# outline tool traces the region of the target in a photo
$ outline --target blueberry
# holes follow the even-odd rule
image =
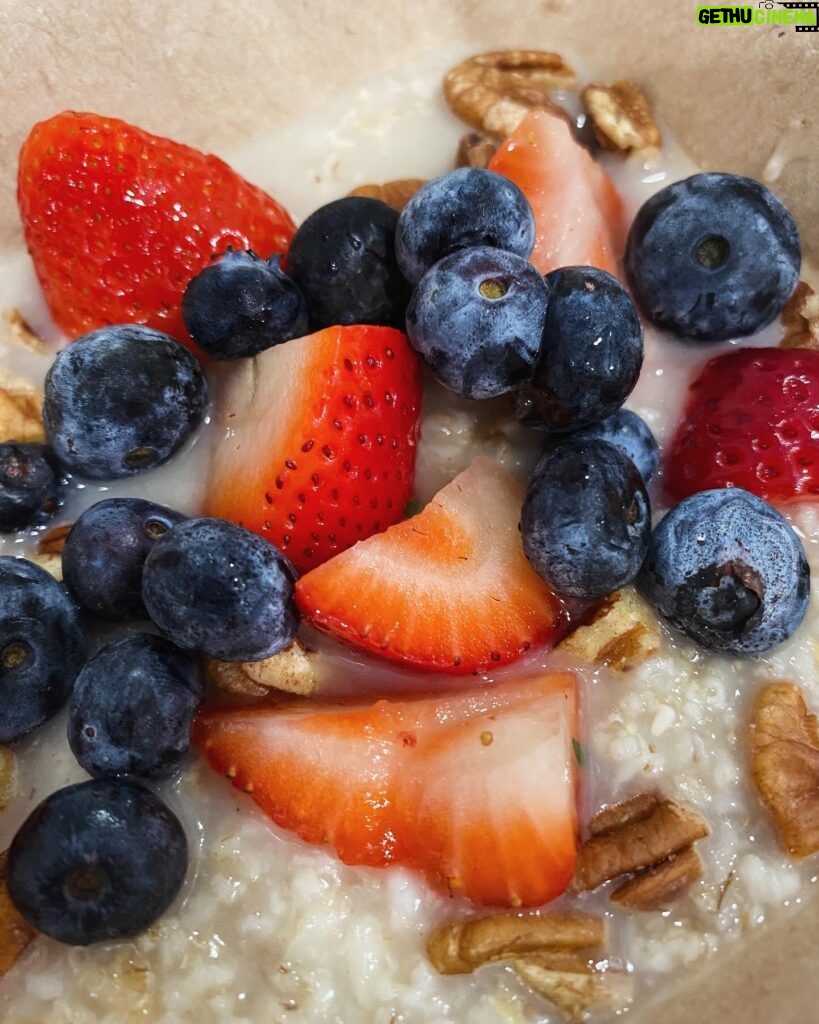
[[[648,200],[638,212],[628,236],[625,263],[631,289],[641,309],[652,322],[681,336],[702,341],[722,340],[752,334],[772,321],[778,315],[798,283],[801,258],[799,237],[795,222],[781,201],[766,187],[753,179],[726,173],[699,173],[665,188]]]
[[[6,743],[30,731],[54,715],[66,701],[76,677],[85,660],[87,647],[78,611],[59,583],[46,571],[32,562],[12,557],[0,557],[0,742]]]
[[[648,546],[651,526],[649,501],[642,478],[631,460],[612,444],[599,439],[577,440],[572,436],[542,457],[529,482],[521,514],[521,530],[525,554],[539,575],[555,590],[572,597],[588,599],[607,595],[631,582],[637,576]]]
[[[182,300],[181,311],[187,329],[198,346],[208,354],[218,359],[226,360],[252,356],[275,345],[305,335],[308,329],[307,304],[295,283],[280,270],[281,256],[275,255],[265,262],[251,251],[229,251],[195,276],[187,286]]]
[[[622,285],[611,275],[600,269],[582,266],[561,268],[548,274],[549,300],[541,347],[531,377],[522,387],[517,398],[517,414],[524,423],[554,433],[572,431],[608,417],[621,406],[637,382],[643,358],[642,328],[634,305]]]
[[[204,694],[204,683],[197,664],[192,657],[162,637],[150,634],[131,634],[106,645],[87,662],[76,679],[69,706],[68,738],[71,749],[81,766],[93,776],[131,775],[154,778],[167,777],[180,766],[189,749],[191,724]]]
[[[456,393],[469,398],[484,399],[510,391],[530,374],[540,344],[548,298],[548,289],[541,275],[522,257],[491,247],[478,247],[454,253],[444,258],[425,274],[414,293],[407,311],[406,328],[410,342],[440,381]]]
[[[263,538],[232,523],[214,518],[195,518],[178,525],[157,540],[147,558],[143,576],[143,597],[147,610],[160,631],[180,647],[226,661],[254,661],[271,656],[292,643],[299,622],[294,600],[295,571],[281,551]]]
[[[43,444],[10,441],[0,444],[0,533],[9,533],[32,526],[40,525],[48,520],[59,506],[62,492],[62,480],[59,465],[52,449]]]
[[[310,215],[296,231],[287,254],[287,271],[306,297],[311,326],[316,329],[338,324],[345,325],[360,323],[402,327],[409,291],[398,268],[395,256],[395,232],[398,215],[392,208],[379,200],[363,197],[346,197],[327,204]]]
[[[80,515],[67,535],[62,555],[63,580],[67,588],[80,605],[101,618],[113,621],[148,618],[142,599],[142,573],[145,560],[155,541],[172,527],[187,518],[170,508],[138,498],[113,498],[97,502]]]
[[[728,654],[755,655],[773,648],[791,636],[803,619],[808,606],[810,571],[800,540],[781,513],[761,499],[739,488],[706,490],[683,500],[663,518],[654,531],[638,585],[646,597],[672,625],[707,649]]]
[[[149,926],[166,911],[181,887],[187,870],[187,841],[179,820],[160,798],[137,782],[124,779],[96,779],[56,790],[35,808],[14,836],[7,856],[7,889],[15,906],[34,928],[63,943],[82,945],[135,935]]]
[[[424,184],[409,201],[399,216],[396,234],[396,251],[399,267],[408,281],[415,285],[434,264],[453,252],[471,247],[488,246],[506,250],[524,258],[530,255],[535,241],[535,224],[533,212],[523,192],[509,179],[485,169],[464,167],[449,172]]]
[[[572,440],[588,440],[599,439],[609,442],[628,456],[637,468],[646,484],[652,479],[659,465],[659,450],[657,442],[647,423],[638,415],[630,410],[620,409],[605,419],[572,433]],[[555,439],[552,444],[561,444],[560,439]]]
[[[47,435],[61,463],[72,472],[85,478],[112,479],[129,476],[163,463],[181,447],[203,419],[207,398],[206,381],[194,356],[173,338],[142,326],[130,325],[101,328],[79,339],[59,352],[46,378],[43,412]]]

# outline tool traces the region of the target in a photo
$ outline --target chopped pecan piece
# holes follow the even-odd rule
[[[28,555],[28,559],[38,565],[59,581],[63,580],[62,565],[62,555],[59,553],[38,553]]]
[[[6,881],[6,852],[0,854],[0,977],[6,974],[13,966],[27,946],[35,936],[36,932],[21,915],[9,897]]]
[[[779,343],[780,348],[798,348],[819,349],[819,297],[806,282],[800,281],[791,297],[782,310],[781,321],[785,329],[785,333]]]
[[[613,594],[599,607],[590,621],[576,629],[561,642],[560,649],[588,664],[605,664],[618,671],[627,671],[654,655],[660,647],[661,635],[657,619],[650,607],[631,586]]]
[[[387,204],[400,213],[409,200],[425,182],[423,179],[413,178],[392,180],[385,183],[359,186],[350,192],[349,196],[359,196],[377,199]]]
[[[613,831],[633,822],[644,819],[659,806],[663,798],[657,790],[649,790],[612,805],[603,808],[589,821],[588,830],[591,835],[598,835]]]
[[[690,846],[657,865],[635,876],[616,889],[611,896],[612,902],[628,908],[647,911],[665,909],[688,889],[690,885],[702,878],[703,872],[702,862],[694,847]]]
[[[479,132],[475,131],[464,134],[460,139],[456,155],[456,167],[471,167],[486,168],[497,149],[497,143],[487,136]]]
[[[643,92],[631,82],[621,80],[609,85],[592,84],[583,89],[581,96],[593,126],[596,139],[602,148],[626,153],[659,148],[662,140],[660,131],[656,123],[651,106]]]
[[[303,647],[298,641],[294,641],[289,647],[269,658],[253,662],[225,662],[214,659],[205,659],[204,666],[206,678],[220,689],[233,693],[251,696],[265,696],[272,690],[280,690],[304,696],[312,695],[318,684],[314,654]]]
[[[13,751],[9,748],[0,746],[0,811],[2,811],[10,802],[14,795],[16,760]]]
[[[13,341],[39,354],[43,354],[47,352],[46,346],[42,339],[37,335],[22,315],[17,309],[12,309],[5,315],[9,326],[9,332]]]
[[[46,438],[41,414],[42,394],[26,382],[13,379],[5,373],[0,380],[0,442],[11,440],[26,442],[39,442]]]
[[[570,1022],[581,1021],[588,1010],[595,1007],[613,1010],[624,1010],[633,1001],[633,986],[630,978],[625,973],[609,971],[597,971],[589,966],[584,970],[555,969],[548,957],[537,954],[514,961],[512,965],[519,977],[536,992],[557,1006]]]
[[[793,857],[804,857],[819,851],[819,726],[816,716],[808,713],[802,693],[796,685],[786,682],[774,682],[763,687],[756,699],[753,707],[748,738],[751,752],[751,772],[753,781],[764,805],[771,816],[782,845]]]
[[[61,554],[64,547],[67,536],[71,529],[73,524],[69,523],[65,523],[53,527],[43,533],[38,542],[37,548],[38,554]]]
[[[496,139],[501,139],[514,131],[531,108],[547,109],[566,117],[566,112],[551,99],[550,91],[573,88],[577,74],[558,54],[532,50],[486,52],[464,61],[451,70],[444,79],[444,96],[453,112],[472,127]]]

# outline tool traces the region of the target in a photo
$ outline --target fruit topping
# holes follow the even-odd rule
[[[749,335],[771,322],[781,311],[799,281],[800,245],[796,224],[780,200],[763,184],[736,174],[700,173],[661,189],[639,209],[629,232],[625,262],[629,283],[640,308],[653,323],[687,339],[714,341]]]
[[[62,495],[62,479],[59,465],[52,449],[43,444],[10,442],[0,444],[0,533],[9,533],[47,522],[58,508]]]
[[[302,577],[297,584],[297,601],[302,612],[312,624],[346,642],[386,658],[427,671],[457,673],[488,671],[512,661],[534,646],[556,641],[568,627],[568,616],[561,600],[537,575],[525,558],[517,526],[523,489],[502,467],[487,459],[479,458],[433,498],[421,513],[356,546]]]
[[[656,472],[659,464],[659,450],[657,442],[650,428],[642,418],[632,411],[622,408],[606,418],[571,433],[572,440],[583,441],[601,440],[606,441],[622,451],[635,465],[647,485]],[[551,445],[559,445],[562,439],[558,438],[550,442]]]
[[[144,563],[142,594],[148,613],[161,632],[183,649],[227,661],[251,661],[270,657],[293,642],[299,618],[293,601],[294,569],[277,547],[235,524],[217,519],[193,518],[174,526],[155,541]]]
[[[435,889],[483,904],[506,906],[538,906],[560,895],[572,876],[576,846],[575,761],[572,742],[575,731],[575,683],[571,673],[557,672],[523,680],[419,699],[358,704],[301,702],[281,707],[261,706],[205,709],[197,718],[193,734],[211,764],[252,797],[276,823],[314,844],[331,843],[344,863],[378,866],[401,864],[422,872]]]
[[[166,910],[180,889],[187,870],[187,842],[179,820],[160,798],[137,782],[123,779],[94,779],[55,791],[36,807],[16,833],[8,853],[7,878],[10,897],[25,919],[39,931],[66,944],[81,945],[134,935],[149,926]]]
[[[406,325],[410,342],[439,380],[457,394],[468,398],[485,399],[510,391],[531,375],[533,365],[540,346],[547,306],[548,288],[540,274],[522,257],[491,247],[475,247],[456,252],[439,261],[421,278],[407,310]]]
[[[810,570],[799,538],[782,514],[759,498],[739,488],[703,491],[680,502],[664,517],[654,531],[639,581],[640,590],[670,624],[705,648],[722,653],[742,655],[761,654],[792,636],[804,617],[809,601]]]
[[[223,431],[215,448],[206,499],[207,513],[236,522],[264,536],[283,550],[300,572],[314,567],[339,552],[402,519],[412,488],[422,398],[420,365],[405,336],[389,327],[357,326],[331,328],[266,351],[251,363],[237,364],[220,398],[216,416]]]

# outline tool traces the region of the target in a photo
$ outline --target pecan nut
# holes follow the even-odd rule
[[[12,749],[0,746],[0,812],[11,802],[15,792],[16,759]]]
[[[456,167],[470,167],[487,168],[497,148],[497,143],[493,140],[480,132],[474,131],[465,134],[461,137],[456,154]]]
[[[17,344],[30,349],[38,354],[44,354],[48,351],[45,343],[36,333],[20,312],[16,309],[11,309],[6,315],[6,319],[9,325],[9,333],[13,342]]]
[[[533,955],[514,961],[512,965],[517,975],[533,990],[556,1006],[570,1022],[582,1021],[589,1010],[595,1008],[614,1011],[624,1011],[633,1001],[633,985],[629,976],[621,972],[594,970],[590,965],[585,969],[560,969],[547,956]]]
[[[648,605],[631,586],[613,594],[603,602],[589,622],[580,626],[567,636],[559,646],[561,650],[588,664],[605,664],[618,671],[627,671],[653,656],[660,649],[661,635],[656,616]]]
[[[11,969],[25,949],[35,936],[36,932],[21,915],[9,896],[6,881],[6,853],[1,853],[0,858],[0,978]]]
[[[294,641],[291,645],[275,655],[259,661],[238,663],[206,658],[203,664],[206,678],[221,690],[240,695],[259,697],[268,695],[271,690],[279,690],[303,696],[309,696],[314,693],[318,685],[315,654],[302,646],[298,641]]]
[[[662,140],[650,103],[643,92],[631,82],[621,80],[609,85],[592,84],[583,89],[581,96],[594,130],[595,137],[601,148],[627,153],[659,148]]]
[[[781,319],[785,332],[779,343],[780,348],[798,348],[819,349],[819,297],[806,282],[800,281],[791,297],[782,310]]]
[[[385,203],[400,213],[409,200],[425,182],[424,179],[412,178],[394,180],[380,184],[370,184],[359,186],[352,190],[348,195],[377,199]]]
[[[45,432],[41,413],[42,393],[37,391],[34,387],[25,382],[13,379],[5,373],[0,379],[0,442],[12,440],[23,442],[39,442],[45,440]]]
[[[38,541],[37,550],[39,554],[61,554],[64,547],[67,536],[71,529],[73,524],[69,523],[64,523],[51,528],[41,535]]]
[[[696,881],[703,877],[703,863],[694,847],[690,846],[657,865],[635,876],[618,887],[610,896],[613,903],[627,908],[646,911],[666,909]]]

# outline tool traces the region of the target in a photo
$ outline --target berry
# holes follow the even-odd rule
[[[542,110],[533,110],[528,113],[518,127],[499,148],[490,161],[489,168],[513,181],[524,193],[535,215],[535,243],[529,259],[541,273],[546,274],[560,267],[579,265],[595,266],[614,274],[618,272],[625,234],[623,203],[611,180],[585,149],[577,142],[568,123],[561,117]]]
[[[73,752],[82,767],[93,776],[129,775],[157,778],[169,776],[179,767],[188,751],[192,721],[204,694],[204,683],[196,663],[190,656],[162,637],[150,634],[132,634],[107,644],[88,661],[77,677],[69,705],[68,740]]]
[[[302,702],[288,708],[265,706],[208,709],[198,717],[193,734],[210,763],[248,793],[275,822],[313,844],[332,844],[342,862],[375,866],[404,865],[422,873],[434,888],[449,896],[461,895],[477,903],[512,907],[541,905],[563,893],[572,875],[577,847],[576,768],[573,744],[577,726],[575,680],[569,672],[555,672],[493,686],[420,698],[362,704]]]
[[[117,622],[148,617],[142,599],[142,577],[144,562],[155,541],[172,527],[187,518],[172,509],[139,498],[113,498],[97,502],[80,515],[67,535],[62,554],[63,581],[75,600],[84,608],[103,619]]]
[[[345,197],[323,206],[308,217],[295,233],[287,254],[287,271],[306,298],[311,324],[314,330],[335,325],[368,324],[402,327],[409,291],[402,277],[395,259],[395,234],[398,215],[392,208],[379,200],[363,197]]]
[[[251,251],[228,251],[223,257],[203,270],[190,281],[183,296],[181,309],[186,328],[200,349],[218,359],[233,359],[253,356],[272,346],[306,334],[308,325],[306,303],[296,284],[280,270],[280,256],[273,256],[265,262]]]
[[[740,487],[704,491],[683,500],[664,517],[654,531],[639,582],[643,594],[672,625],[706,649],[727,654],[756,655],[777,646],[793,634],[805,616],[809,599],[810,572],[804,551],[794,530],[777,510]]]
[[[702,341],[722,340],[752,334],[772,321],[782,309],[799,280],[801,255],[797,226],[780,200],[760,182],[737,175],[721,173],[700,173],[668,186],[653,196],[638,211],[627,239],[626,268],[632,292],[645,315],[655,324],[684,337]]]
[[[650,507],[643,480],[634,464],[621,450],[602,440],[576,440],[573,436],[542,457],[529,482],[521,514],[521,530],[526,557],[545,582],[559,592],[576,598],[589,599],[608,595],[631,582],[638,573],[647,549],[651,530]]]
[[[220,435],[215,446],[206,498],[206,513],[235,522],[262,535],[282,549],[299,571],[306,571],[358,542],[402,519],[412,488],[421,409],[422,387],[419,363],[405,336],[390,328],[357,325],[331,328],[265,352],[249,364],[236,368],[220,398]]]
[[[604,419],[572,433],[572,440],[585,441],[603,440],[608,442],[623,452],[635,464],[646,485],[656,473],[659,463],[659,450],[657,442],[651,430],[645,421],[635,413],[626,409],[621,409]],[[562,443],[562,438],[551,443],[558,445]]]
[[[405,206],[398,219],[395,242],[398,265],[407,280],[416,285],[430,268],[444,257],[459,250],[475,247],[494,247],[527,258],[531,252],[535,236],[535,222],[530,205],[519,188],[503,176],[481,168],[464,167],[449,172],[422,185]]]
[[[58,462],[51,448],[44,444],[10,441],[0,444],[0,533],[9,533],[29,527],[43,524],[51,517],[60,504],[62,493],[62,480]]]
[[[26,242],[54,321],[72,338],[106,325],[138,322],[183,340],[187,337],[179,310],[187,281],[229,246],[242,249],[252,248],[265,256],[286,251],[295,226],[284,209],[264,192],[245,181],[222,161],[171,140],[155,136],[114,118],[67,111],[35,125],[22,147],[19,160],[18,201]]]
[[[8,893],[20,913],[39,931],[59,941],[73,945],[82,945],[134,935],[148,927],[168,908],[181,887],[187,870],[187,841],[179,820],[160,798],[137,782],[123,779],[102,779],[83,782],[55,791],[34,809],[15,835],[8,853],[7,870]]]
[[[517,398],[517,414],[526,423],[553,433],[562,433],[586,426],[605,418],[619,409],[637,382],[643,358],[643,335],[638,315],[627,293],[617,280],[605,271],[591,267],[567,267],[552,272],[546,278],[549,294],[542,344],[529,380],[524,383]]]
[[[46,377],[43,413],[47,435],[61,463],[72,472],[89,479],[114,479],[129,476],[164,463],[179,449],[202,421],[207,403],[207,385],[199,365],[188,350],[168,336],[141,326],[116,326],[95,331],[59,352]]]
[[[819,352],[801,349],[748,348],[731,351],[708,362],[691,386],[683,419],[672,440],[666,458],[665,482],[668,493],[678,500],[700,490],[731,486],[743,488],[767,500],[778,501],[819,495]]]
[[[52,717],[65,703],[86,656],[86,641],[77,609],[54,578],[38,565],[22,559],[0,556],[0,742],[6,743],[23,735]]]
[[[438,262],[423,276],[414,293],[407,312],[406,325],[410,342],[439,380],[457,394],[469,398],[482,399],[508,392],[530,374],[540,345],[547,305],[548,289],[542,277],[525,259],[503,250],[487,247],[476,247],[451,254]]]
[[[143,576],[143,600],[152,620],[167,637],[183,649],[227,661],[253,661],[267,658],[288,646],[294,639],[299,617],[293,601],[294,569],[282,553],[273,545],[237,525],[218,519],[194,518],[175,526],[156,541],[145,561]]]
[[[559,597],[546,586],[525,560],[517,528],[523,490],[503,468],[488,459],[479,458],[432,499],[422,512],[357,545],[302,577],[297,584],[297,603],[308,622],[346,642],[384,658],[425,671],[463,674],[491,670],[514,660],[533,647],[557,641],[568,628],[568,616]]]

